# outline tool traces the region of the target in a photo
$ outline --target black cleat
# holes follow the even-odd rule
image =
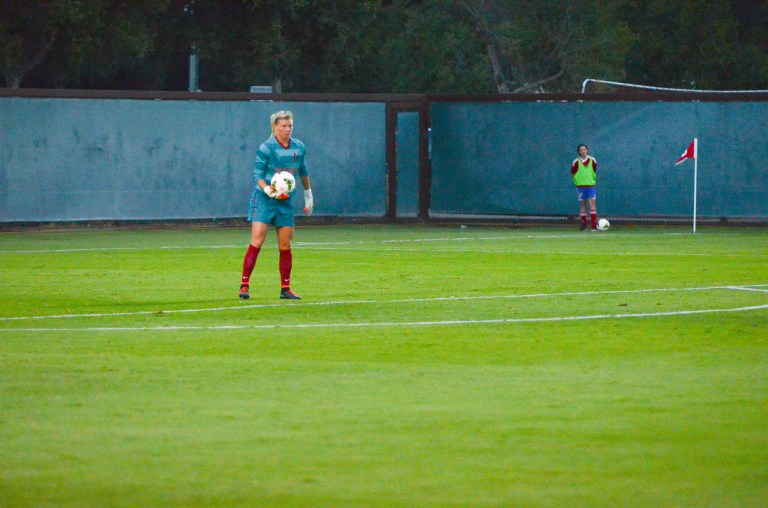
[[[239,298],[243,300],[246,300],[250,298],[249,291],[249,285],[247,284],[242,284],[240,288],[239,294]]]
[[[587,226],[585,224],[581,224],[579,229],[581,233],[582,232],[586,232],[587,230]]]
[[[300,296],[295,293],[289,288],[283,288],[280,295],[280,299],[285,299],[300,300],[301,298]]]

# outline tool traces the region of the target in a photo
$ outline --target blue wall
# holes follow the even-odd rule
[[[33,222],[91,220],[203,219],[245,217],[251,189],[254,152],[269,135],[269,115],[282,108],[295,112],[295,136],[306,143],[317,215],[347,217],[383,217],[387,214],[386,102],[307,102],[26,98],[0,98],[0,222]],[[579,210],[569,172],[577,143],[586,142],[599,163],[598,212],[605,216],[691,216],[693,203],[693,160],[676,167],[673,163],[694,137],[699,137],[698,208],[699,216],[768,218],[768,102],[538,102],[476,103],[440,102],[431,104],[432,144],[431,215],[571,215]],[[406,142],[418,138],[418,113],[398,115],[398,183],[397,201],[401,216],[416,215],[417,147]],[[298,211],[303,205],[300,189],[295,204]]]
[[[255,149],[270,135],[269,114],[281,109],[289,109],[295,114],[295,137],[306,143],[316,214],[344,216],[384,216],[386,205],[385,107],[384,103],[308,103],[122,100],[118,99],[75,99],[1,98],[0,103],[0,222],[31,221],[183,219],[245,217],[253,183],[252,174]],[[304,206],[300,187],[295,204],[297,210]],[[366,196],[357,201],[349,196]]]
[[[768,217],[768,103],[634,102],[541,102],[531,103],[435,103],[431,111],[433,135],[432,175],[432,214],[514,214],[553,215],[578,213],[578,204],[569,171],[579,143],[586,143],[598,161],[598,211],[601,215],[636,216],[691,216],[693,208],[694,164],[692,160],[675,167],[674,162],[695,137],[699,137],[698,188],[698,210],[700,215],[716,217]],[[467,192],[468,186],[489,191],[475,193]]]

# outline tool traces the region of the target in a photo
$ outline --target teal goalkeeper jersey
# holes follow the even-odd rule
[[[308,171],[305,160],[306,151],[305,146],[301,141],[291,138],[287,147],[281,145],[273,135],[260,146],[256,153],[256,157],[254,169],[254,181],[258,182],[259,179],[263,179],[269,184],[273,175],[278,172],[287,171],[296,177],[308,176]]]

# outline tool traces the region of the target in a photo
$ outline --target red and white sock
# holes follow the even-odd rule
[[[253,245],[249,244],[247,251],[244,258],[243,269],[242,274],[241,285],[249,285],[249,280],[255,266],[257,258],[260,252],[260,248],[254,247]]]
[[[290,288],[290,282],[292,267],[292,252],[289,248],[289,250],[279,250],[279,268],[281,279],[281,288]]]

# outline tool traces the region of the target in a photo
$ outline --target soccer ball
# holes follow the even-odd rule
[[[270,183],[278,194],[277,199],[288,199],[290,195],[295,189],[295,185],[296,185],[294,176],[290,173],[286,171],[282,171],[273,175]]]
[[[602,218],[597,221],[597,229],[601,231],[605,231],[609,229],[610,227],[610,222],[606,219]]]

